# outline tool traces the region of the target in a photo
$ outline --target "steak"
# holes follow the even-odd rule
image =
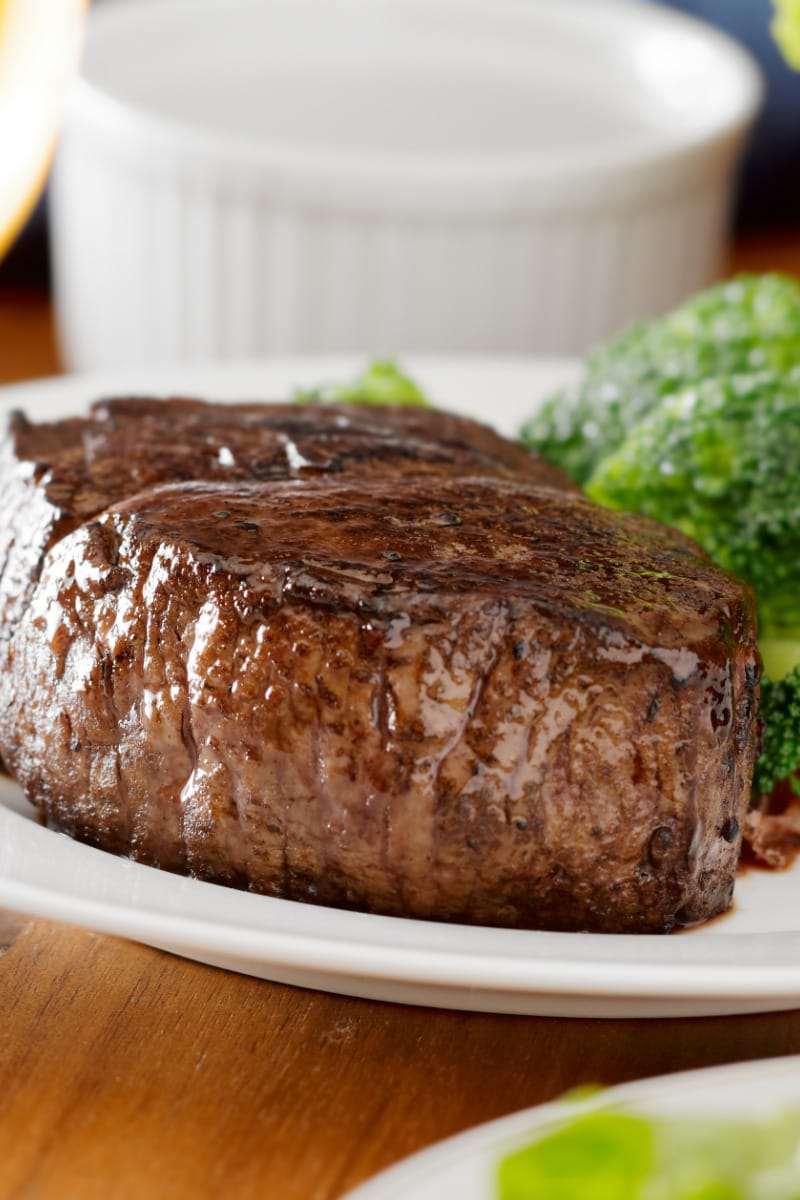
[[[707,919],[730,904],[756,747],[758,661],[752,595],[686,539],[644,518],[611,513],[568,491],[537,487],[534,468],[484,469],[472,479],[447,470],[380,477],[366,470],[303,481],[183,483],[140,492],[53,543],[9,646],[11,690],[0,718],[0,751],[49,825],[97,846],[161,867],[269,895],[406,916],[561,930],[653,932]]]
[[[209,403],[188,399],[159,400],[132,398],[99,402],[87,417],[36,424],[19,412],[11,414],[0,448],[0,627],[0,645],[26,605],[46,551],[61,537],[114,504],[148,488],[167,483],[194,480],[265,480],[353,474],[361,478],[431,474],[449,476],[476,474],[527,479],[540,485],[578,490],[565,474],[475,421],[431,409]]]

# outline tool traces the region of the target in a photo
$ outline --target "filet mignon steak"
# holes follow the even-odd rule
[[[210,482],[162,487],[125,500],[52,544],[10,646],[10,694],[0,722],[0,751],[49,824],[91,843],[162,867],[268,894],[406,916],[566,930],[659,931],[712,916],[730,903],[757,739],[755,724],[758,665],[751,594],[685,539],[646,519],[608,512],[578,496],[482,472],[479,478],[450,478],[429,474],[261,483]]]

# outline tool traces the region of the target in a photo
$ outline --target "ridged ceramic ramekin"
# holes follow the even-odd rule
[[[579,352],[634,319],[662,311],[718,274],[735,167],[760,98],[760,77],[745,52],[721,35],[669,10],[627,0],[209,0],[117,0],[92,12],[85,65],[67,119],[54,177],[52,211],[57,307],[65,358],[77,368],[281,352]]]

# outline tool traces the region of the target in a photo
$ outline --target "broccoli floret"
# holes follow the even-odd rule
[[[584,484],[601,460],[623,441],[630,427],[655,409],[662,397],[704,379],[767,369],[784,371],[800,363],[800,288],[794,281],[776,274],[744,276],[699,294],[665,318],[636,326],[590,356],[583,381],[555,395],[522,429],[522,440]]]
[[[651,413],[633,425],[622,445],[599,462],[586,487],[589,497],[612,508],[642,512],[679,529],[697,540],[719,564],[747,580],[755,591],[764,650],[770,642],[779,647],[800,639],[800,374],[799,370],[783,375],[770,372],[705,381],[692,388],[663,398]],[[785,661],[784,669],[796,665]]]
[[[785,678],[775,682],[766,677],[761,682],[761,715],[765,723],[763,751],[756,765],[752,793],[757,796],[769,795],[779,782],[786,780],[794,793],[800,796],[800,700],[800,666],[796,666]]]
[[[432,407],[431,403],[423,391],[391,361],[376,361],[369,365],[362,375],[349,384],[322,385],[317,388],[297,391],[293,399],[298,403],[324,403]]]
[[[524,431],[523,439],[584,483],[591,498],[615,508],[644,512],[695,537],[719,563],[748,580],[756,593],[761,634],[759,644],[768,678],[781,682],[765,684],[762,711],[767,723],[766,747],[756,775],[756,792],[767,792],[799,767],[800,704],[790,699],[800,689],[794,668],[800,667],[800,286],[779,275],[744,277],[696,296],[666,318],[636,327],[591,357],[582,383],[554,397]]]

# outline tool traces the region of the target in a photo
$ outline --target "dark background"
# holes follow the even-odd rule
[[[759,62],[766,77],[767,89],[766,105],[754,131],[742,177],[736,218],[739,228],[796,227],[800,226],[800,75],[786,66],[771,36],[770,27],[773,11],[772,0],[671,0],[671,6],[713,23],[744,43]]]
[[[669,0],[671,6],[716,24],[747,45],[761,65],[767,79],[767,102],[753,135],[743,169],[735,218],[738,231],[800,227],[800,75],[789,69],[783,61],[772,39],[769,28],[772,15],[772,0]],[[46,232],[46,196],[20,238],[0,266],[0,283],[45,285],[50,281]]]

